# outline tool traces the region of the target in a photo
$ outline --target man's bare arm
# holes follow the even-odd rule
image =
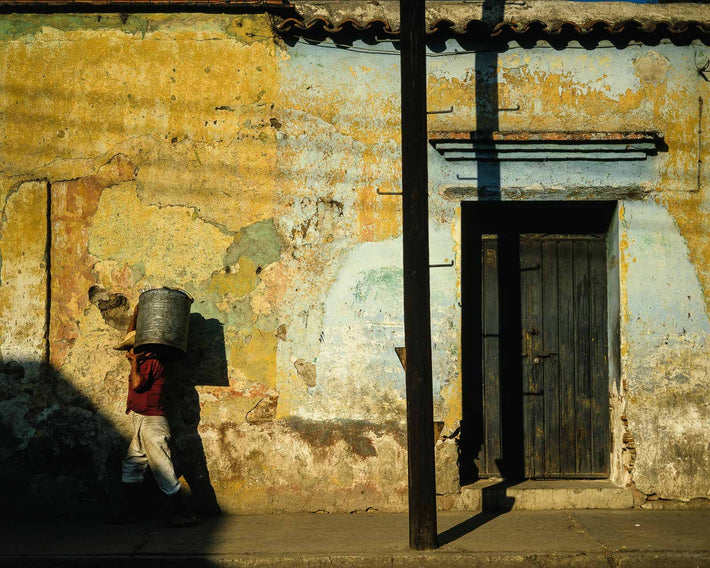
[[[129,361],[131,366],[130,370],[129,379],[130,388],[134,390],[138,389],[141,385],[143,379],[139,371],[139,365],[140,363],[138,354],[134,353],[133,348],[127,352],[126,356]]]

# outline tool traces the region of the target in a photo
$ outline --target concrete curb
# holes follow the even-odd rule
[[[184,555],[179,556],[161,555],[9,556],[0,557],[0,565],[7,567],[29,568],[33,567],[54,568],[94,566],[124,568],[128,562],[132,568],[163,566],[193,568],[347,568],[442,568],[511,568],[530,567],[543,568],[550,567],[573,568],[703,568],[710,567],[710,554],[705,551],[630,551],[610,553],[538,554],[516,554],[465,553],[433,551],[386,555]]]

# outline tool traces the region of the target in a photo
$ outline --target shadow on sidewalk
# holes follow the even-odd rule
[[[522,480],[505,480],[482,489],[481,502],[482,511],[462,522],[444,531],[438,535],[438,543],[440,547],[450,543],[474,531],[486,523],[512,510],[515,502],[514,498],[506,496],[505,491],[506,489],[522,482]]]

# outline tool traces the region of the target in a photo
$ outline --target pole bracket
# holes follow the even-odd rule
[[[427,111],[427,114],[444,114],[453,113],[454,109],[453,105],[447,109],[443,110],[439,110]]]
[[[452,267],[454,266],[454,262],[452,259],[451,261],[447,263],[435,264],[429,265],[430,268],[447,267]]]

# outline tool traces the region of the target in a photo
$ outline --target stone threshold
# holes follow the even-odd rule
[[[439,496],[439,507],[476,512],[486,511],[534,510],[589,509],[619,509],[632,508],[634,504],[631,488],[619,486],[608,480],[524,480],[519,482],[496,480],[481,480],[475,483],[462,487],[460,494],[452,496],[454,499],[442,499],[449,496]]]

